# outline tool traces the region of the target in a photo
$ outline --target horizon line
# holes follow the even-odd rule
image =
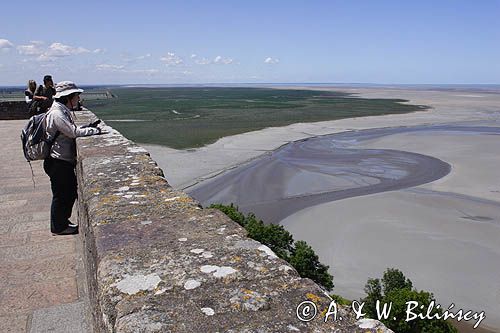
[[[188,86],[211,85],[225,85],[223,86],[232,85],[345,85],[343,86],[353,85],[358,86],[362,85],[381,86],[500,86],[500,83],[382,83],[360,82],[228,82],[203,82],[201,83],[90,83],[80,84],[80,86],[162,86]],[[0,88],[12,88],[25,87],[24,83],[23,85],[0,85]]]

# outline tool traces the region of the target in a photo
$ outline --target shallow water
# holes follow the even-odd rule
[[[312,138],[291,143],[268,155],[263,156],[248,164],[239,167],[192,188],[187,192],[206,206],[215,203],[235,203],[243,212],[253,212],[267,223],[277,223],[286,217],[302,209],[322,203],[369,194],[407,188],[431,182],[447,175],[450,170],[450,165],[436,158],[419,154],[395,150],[381,149],[356,149],[357,145],[364,141],[376,139],[384,136],[405,133],[453,132],[465,135],[484,134],[499,135],[500,131],[499,127],[441,125],[437,126],[425,126],[382,128],[345,132]]]

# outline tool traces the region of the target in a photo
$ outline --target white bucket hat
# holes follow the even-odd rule
[[[58,83],[57,83],[55,87],[56,93],[54,97],[55,98],[60,98],[60,97],[69,95],[73,93],[81,93],[85,90],[79,89],[74,82],[70,81],[62,81]]]

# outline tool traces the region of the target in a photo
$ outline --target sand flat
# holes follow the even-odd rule
[[[425,186],[431,189],[439,191],[460,193],[500,202],[500,182],[498,166],[500,166],[500,137],[494,137],[487,135],[466,134],[458,135],[447,132],[439,132],[430,134],[426,133],[408,133],[389,136],[363,143],[362,148],[377,148],[396,149],[429,155],[440,159],[452,165],[450,174]]]
[[[437,299],[445,306],[454,303],[461,308],[487,312],[485,324],[496,328],[500,327],[500,265],[500,203],[499,138],[488,135],[463,135],[437,132],[433,133],[404,133],[373,140],[362,144],[363,148],[385,148],[416,152],[440,158],[452,165],[451,172],[446,176],[433,182],[408,189],[359,197],[328,203],[305,209],[280,222],[297,237],[302,237],[314,247],[323,262],[331,266],[331,271],[335,274],[336,292],[350,298],[363,297],[363,287],[367,277],[379,277],[387,267],[395,267],[403,270],[418,288],[433,291]]]

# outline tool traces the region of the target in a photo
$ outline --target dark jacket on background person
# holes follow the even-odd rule
[[[43,100],[37,101],[37,105],[40,109],[39,112],[42,113],[46,112],[52,105],[53,101],[53,97],[56,93],[56,91],[54,87],[48,87],[41,85],[40,85],[36,91],[34,96],[43,96],[47,98],[47,100]]]

